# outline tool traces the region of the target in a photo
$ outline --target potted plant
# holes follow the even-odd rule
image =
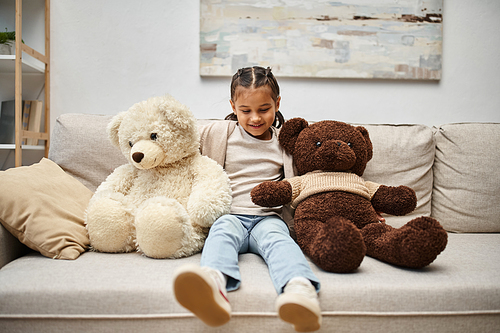
[[[7,31],[7,27],[4,32],[0,32],[0,54],[4,55],[8,55],[12,54],[11,52],[11,48],[12,46],[15,42],[15,31]]]

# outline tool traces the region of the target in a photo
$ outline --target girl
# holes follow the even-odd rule
[[[223,165],[230,179],[233,197],[231,214],[220,217],[211,228],[202,252],[200,267],[188,265],[179,268],[174,275],[174,292],[178,302],[210,326],[221,326],[230,320],[231,308],[225,293],[239,288],[241,281],[238,263],[238,254],[251,252],[262,256],[268,266],[271,278],[278,295],[275,306],[281,319],[294,325],[295,329],[301,332],[319,330],[321,323],[321,313],[317,296],[321,284],[313,273],[300,248],[290,236],[287,224],[282,220],[282,207],[264,208],[252,203],[250,193],[253,187],[267,180],[277,180],[293,176],[292,158],[283,151],[278,142],[278,133],[284,119],[279,110],[280,103],[279,86],[270,68],[248,67],[239,70],[232,78],[230,103],[233,111],[224,122],[215,122],[201,129],[201,151]]]

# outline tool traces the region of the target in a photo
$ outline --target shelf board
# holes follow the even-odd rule
[[[44,150],[46,146],[42,145],[22,145],[22,149],[25,150]],[[0,150],[14,150],[15,148],[15,144],[0,144]]]
[[[42,74],[45,72],[45,65],[41,62],[35,59],[27,59],[23,57],[22,60],[23,65],[22,68],[23,74],[29,73],[33,73]],[[15,55],[0,55],[0,73],[15,73]]]

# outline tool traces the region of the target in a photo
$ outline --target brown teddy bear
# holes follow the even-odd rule
[[[322,269],[332,272],[349,272],[355,270],[361,263],[365,255],[399,266],[413,268],[421,268],[431,263],[444,249],[447,243],[447,234],[438,221],[430,217],[420,217],[412,220],[400,228],[394,228],[387,224],[379,222],[377,211],[399,216],[406,215],[415,209],[417,200],[414,190],[406,186],[391,187],[366,181],[361,178],[367,163],[372,157],[373,148],[367,130],[360,126],[356,127],[342,122],[326,120],[309,125],[305,119],[295,118],[284,123],[279,135],[279,142],[285,150],[293,156],[296,168],[299,176],[274,182],[267,181],[255,187],[251,193],[252,199],[255,204],[266,207],[272,207],[290,203],[295,210],[294,227],[298,243],[306,254]]]

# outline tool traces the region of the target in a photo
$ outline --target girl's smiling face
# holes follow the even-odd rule
[[[279,108],[280,101],[281,97],[278,97],[276,103],[271,96],[271,91],[269,87],[265,86],[257,88],[245,88],[241,86],[236,88],[235,101],[230,100],[233,111],[237,117],[239,123],[247,133],[260,140],[270,140],[272,136],[270,129],[275,119],[275,115]]]

